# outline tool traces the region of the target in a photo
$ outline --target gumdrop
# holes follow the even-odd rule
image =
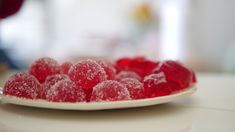
[[[107,75],[107,79],[110,80],[111,80],[115,79],[116,71],[115,67],[114,66],[111,62],[104,60],[97,60],[97,62],[105,71]]]
[[[146,57],[136,57],[134,58],[122,58],[116,61],[116,65],[115,66],[118,72],[123,71],[132,71],[136,73],[142,77],[147,76],[145,75],[151,74],[153,69],[157,66],[159,62],[154,62],[145,58]]]
[[[165,74],[162,72],[155,74],[151,74],[145,77],[143,83],[144,81],[144,91],[146,96],[150,98],[153,97],[163,96],[170,95],[172,91],[169,84],[166,79]]]
[[[134,78],[140,81],[143,79],[136,73],[131,71],[122,71],[120,72],[116,75],[115,80],[119,81],[124,78]]]
[[[35,77],[27,73],[23,73],[19,72],[11,76],[5,84],[3,91],[4,96],[5,95],[8,95],[20,97],[31,99],[37,99],[38,95],[38,91],[41,89],[41,85]]]
[[[43,85],[42,84],[42,89],[39,94],[39,96],[41,99],[45,99],[46,97],[46,92],[50,89],[51,89],[52,86],[56,83],[62,80],[69,79],[69,77],[67,75],[63,74],[56,74],[54,75],[48,76],[45,81]]]
[[[128,58],[121,58],[117,60],[115,64],[115,68],[117,69],[117,73],[118,72],[125,70],[129,70],[130,68],[131,63],[132,59]]]
[[[178,83],[182,89],[189,87],[190,84],[192,79],[192,75],[190,70],[178,62],[170,60],[166,61],[165,61],[159,64],[157,68],[152,71],[155,73],[164,72],[168,81],[170,81]]]
[[[158,64],[158,62],[154,62],[147,59],[143,57],[136,57],[135,59],[134,57],[130,65],[130,70],[135,72],[142,77],[143,77],[152,73],[152,71]]]
[[[143,83],[142,83],[136,79],[134,78],[125,78],[121,80],[120,83],[122,83],[128,90],[132,99],[141,99],[145,97]]]
[[[69,71],[69,74],[68,74],[71,80],[75,82],[78,87],[82,87],[84,90],[85,91],[87,100],[89,100],[91,92],[92,92],[92,88],[97,84],[103,81],[107,80],[107,77],[105,72],[103,68],[96,62],[92,60],[82,60],[77,63],[72,65]]]
[[[58,63],[53,59],[52,58],[44,57],[46,58],[41,58],[35,61],[31,66],[29,70],[29,72],[30,74],[35,76],[41,84],[42,83],[46,80],[46,77],[52,75],[60,73],[60,67]]]
[[[54,102],[84,102],[86,101],[85,94],[82,88],[77,86],[75,83],[68,79],[64,79],[66,80],[62,80],[56,83],[47,91],[46,96],[46,100]]]
[[[95,102],[110,101],[115,101],[130,100],[131,98],[129,92],[126,87],[122,84],[116,81],[112,80],[109,80],[102,82],[96,85],[93,89],[91,96],[91,102]]]
[[[68,74],[68,72],[73,63],[71,62],[65,62],[60,66],[61,68],[61,73],[66,74]]]

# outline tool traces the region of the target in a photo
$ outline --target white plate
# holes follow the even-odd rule
[[[50,102],[43,100],[37,99],[39,100],[26,99],[13,96],[3,95],[1,95],[1,100],[7,103],[25,106],[35,107],[42,108],[54,109],[69,110],[96,110],[115,109],[127,108],[140,107],[148,106],[166,103],[182,98],[189,96],[195,92],[196,91],[196,87],[195,85],[185,89],[185,90],[171,95],[158,97],[152,98],[143,99],[137,100],[119,101],[109,102],[81,103],[72,103]]]

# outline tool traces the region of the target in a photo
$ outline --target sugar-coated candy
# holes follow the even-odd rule
[[[110,62],[106,60],[97,60],[97,62],[105,71],[107,75],[107,79],[109,80],[113,80],[114,79],[116,74],[116,70],[113,64]]]
[[[47,91],[46,96],[46,100],[54,102],[84,102],[86,101],[85,94],[82,88],[77,86],[75,83],[68,79],[64,79],[66,80],[62,80],[56,83]]]
[[[4,96],[5,95],[8,95],[20,97],[31,99],[37,99],[38,97],[38,92],[41,88],[41,85],[35,77],[27,73],[24,73],[20,72],[13,75],[9,78],[5,84],[3,91]]]
[[[50,89],[51,89],[52,86],[56,83],[60,81],[65,79],[69,79],[69,77],[65,74],[56,74],[54,75],[48,76],[42,86],[42,90],[39,92],[39,96],[41,99],[45,99],[46,97],[46,92]]]
[[[134,78],[123,78],[125,79],[121,79],[120,82],[121,83],[127,88],[129,92],[132,99],[141,99],[145,97],[143,83],[142,83],[138,80]]]
[[[74,63],[68,61],[59,65],[57,61],[51,58],[45,57],[36,60],[30,67],[27,73],[20,72],[11,76],[5,84],[3,91],[4,95],[14,96],[29,99],[42,99],[53,102],[92,102],[115,101],[121,101],[125,100],[149,98],[165,96],[179,92],[195,84],[197,80],[195,72],[177,61],[170,60],[162,61],[162,62],[150,60],[144,57],[140,57],[130,58],[126,57],[118,59],[115,63],[107,60],[92,60],[90,59],[84,60]]]
[[[107,76],[104,70],[96,61],[92,60],[82,60],[77,63],[73,64],[70,69],[68,74],[71,80],[75,82],[78,87],[82,87],[84,90],[85,91],[87,100],[89,101],[90,95],[92,91],[92,88],[97,84],[103,81],[107,80]]]
[[[112,80],[106,80],[108,81],[104,81],[98,84],[94,87],[92,92],[90,101],[93,102],[98,102],[109,101],[113,101],[130,100],[131,98],[129,92],[125,86],[119,82]]]
[[[35,76],[41,84],[42,83],[46,80],[46,77],[52,75],[60,73],[60,67],[56,60],[53,59],[48,57],[44,57],[46,58],[41,58],[35,61],[31,66],[29,70],[29,72],[30,74]]]

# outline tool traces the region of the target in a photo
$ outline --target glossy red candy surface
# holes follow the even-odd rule
[[[69,70],[73,63],[71,62],[65,62],[60,66],[61,70],[61,73],[64,74],[68,74]]]
[[[154,62],[147,59],[143,57],[137,57],[135,58],[122,58],[117,61],[116,62],[116,67],[118,71],[119,72],[124,70],[125,71],[132,71],[136,73],[142,77],[142,78],[147,75],[151,73],[154,68],[158,65],[158,62]]]
[[[158,73],[151,74],[145,77],[143,83],[144,81],[144,91],[147,97],[152,98],[150,97],[155,97],[169,95],[171,94],[172,90],[170,86],[170,84],[166,79],[165,74],[162,72]]]
[[[124,78],[134,78],[140,81],[142,81],[142,79],[137,73],[130,71],[123,71],[119,72],[116,76],[115,79],[118,81],[122,80]]]
[[[180,63],[176,61],[168,60],[169,61],[164,61],[158,65],[158,66],[155,70],[154,68],[154,73],[164,72],[166,76],[166,79],[169,81],[175,82],[179,84],[179,86],[183,89],[189,87],[191,83],[192,77],[192,75],[191,71]]]
[[[196,75],[194,71],[191,71],[192,75],[192,79],[191,83],[196,83],[197,81]]]
[[[151,72],[152,74],[152,70],[158,65],[158,62],[154,62],[147,59],[143,57],[138,57],[133,59],[131,64],[130,66],[132,71],[136,72],[138,74],[142,77],[143,77],[150,74]]]
[[[130,69],[130,64],[131,66],[132,59],[128,58],[121,58],[117,60],[115,66],[117,70],[117,72],[128,70]]]

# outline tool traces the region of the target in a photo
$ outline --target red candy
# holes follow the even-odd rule
[[[141,57],[137,57],[132,59],[128,58],[122,58],[116,61],[116,67],[118,71],[118,72],[123,70],[126,71],[131,71],[135,72],[142,77],[143,77],[151,73],[154,68],[158,65],[158,62],[154,62],[146,59],[147,58]]]
[[[122,83],[128,90],[132,99],[141,99],[145,97],[144,92],[144,90],[143,83],[142,83],[136,79],[134,78],[125,78],[121,80],[120,83]]]
[[[197,82],[197,80],[196,75],[194,71],[191,71],[192,77],[192,81],[191,82],[192,84]]]
[[[82,88],[77,86],[75,83],[68,79],[66,79],[61,81],[60,81],[54,84],[47,92],[46,96],[46,100],[54,102],[84,102],[86,101],[85,96],[85,94]]]
[[[123,70],[129,70],[130,69],[131,61],[133,61],[129,58],[122,58],[116,61],[116,65],[115,66],[118,72],[122,71]]]
[[[37,60],[31,65],[31,66],[29,70],[29,72],[30,74],[35,76],[41,84],[42,83],[46,80],[46,77],[52,75],[60,73],[60,69],[59,65],[54,59],[50,58],[41,58]]]
[[[66,74],[68,74],[69,70],[73,63],[71,62],[64,62],[61,66],[61,73]]]
[[[69,75],[70,79],[76,83],[77,85],[78,86],[83,88],[86,93],[87,97],[87,100],[89,100],[92,89],[95,85],[103,81],[107,80],[106,74],[103,68],[96,62],[92,60],[83,60],[77,63],[72,65],[71,69],[69,71]]]
[[[113,63],[103,60],[98,60],[97,62],[105,71],[107,75],[107,79],[109,80],[113,80],[114,79],[116,74],[116,70],[112,64]]]
[[[107,80],[107,81],[102,82],[96,85],[93,89],[91,96],[91,101],[94,102],[111,101],[131,100],[130,96],[129,92],[126,87],[122,84],[116,81],[111,80]]]
[[[167,81],[165,75],[163,72],[162,72],[155,74],[151,74],[145,77],[143,83],[144,81],[144,91],[147,97],[154,97],[163,96],[171,94],[172,91],[171,88],[170,84]]]
[[[139,75],[134,72],[130,71],[122,71],[118,73],[115,78],[118,82],[119,81],[124,78],[134,78],[140,81],[143,79],[139,76]]]
[[[11,76],[6,83],[4,87],[3,94],[6,95],[10,95],[20,97],[32,99],[36,99],[38,96],[38,92],[41,88],[41,85],[35,77],[27,73],[23,73],[19,72]]]
[[[56,83],[62,80],[69,79],[69,77],[67,75],[63,74],[57,74],[49,76],[48,76],[42,87],[42,89],[39,94],[40,98],[45,99],[46,97],[46,92],[50,89],[51,89],[52,86]]]
[[[35,61],[31,66],[28,73],[18,73],[11,76],[4,86],[3,94],[31,99],[43,99],[54,102],[88,102],[117,101],[148,98],[166,96],[181,91],[197,82],[195,72],[176,61],[164,61],[160,63],[151,61],[143,57],[138,57],[134,58],[122,58],[116,61],[115,66],[110,62],[105,60],[82,60],[77,63],[65,62],[60,66],[54,59],[48,58],[42,58]]]
[[[169,81],[175,82],[179,84],[182,89],[189,87],[190,83],[191,83],[192,77],[191,71],[178,62],[169,60],[167,61],[163,61],[165,62],[160,63],[156,69],[154,69],[154,73],[164,72],[166,76],[166,79]]]
[[[133,59],[131,64],[130,66],[132,70],[133,71],[140,75],[142,77],[143,77],[153,72],[151,71],[157,66],[158,62],[157,63],[146,59],[147,58],[142,57],[138,57]]]

